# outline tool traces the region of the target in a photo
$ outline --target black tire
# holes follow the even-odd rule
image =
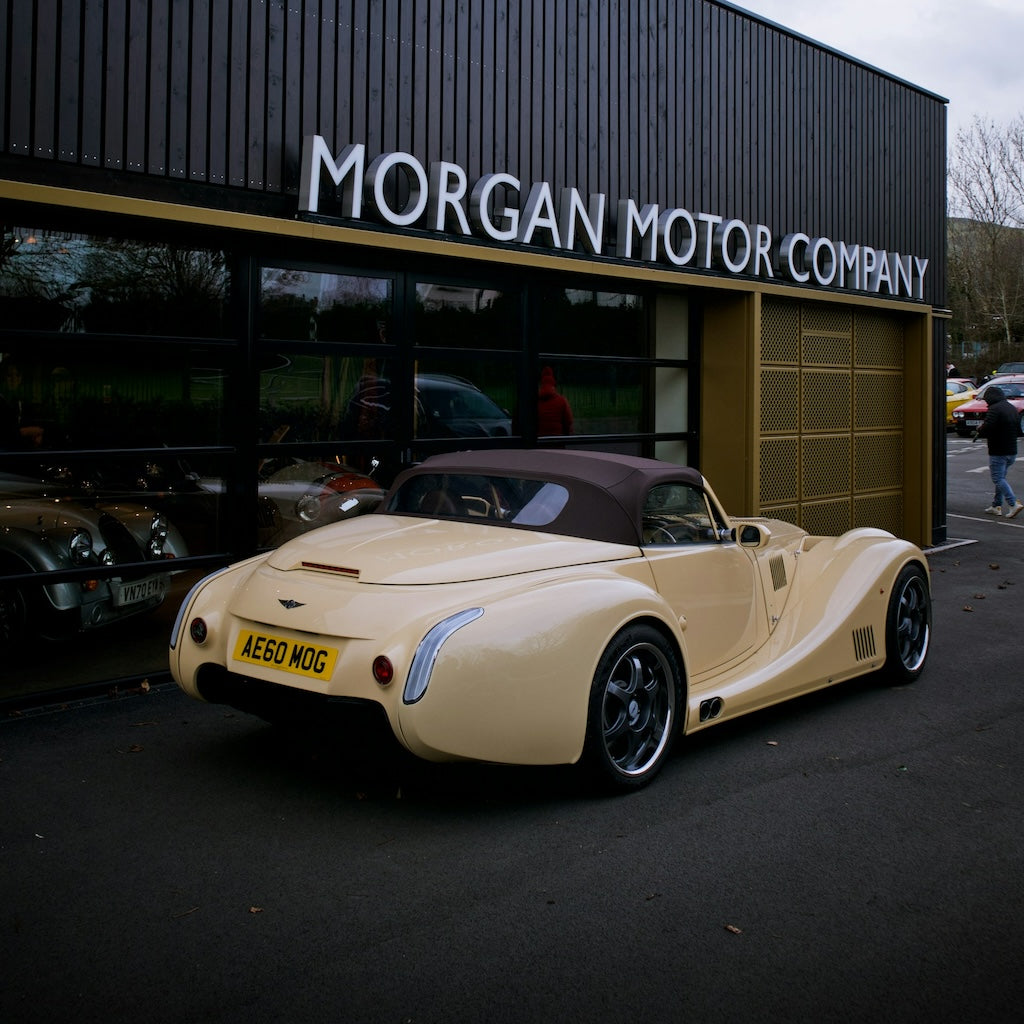
[[[883,671],[888,680],[895,683],[907,683],[916,680],[923,669],[930,645],[931,601],[928,577],[922,566],[913,562],[901,570],[892,589],[886,619],[886,659]]]
[[[601,787],[618,790],[639,788],[647,784],[660,770],[672,747],[683,705],[681,674],[677,656],[672,646],[658,630],[645,624],[626,627],[613,638],[600,659],[591,688],[583,763]]]

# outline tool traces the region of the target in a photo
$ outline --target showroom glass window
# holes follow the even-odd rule
[[[567,403],[572,415],[572,435],[609,439],[608,447],[640,454],[640,443],[629,438],[645,432],[649,418],[649,340],[647,304],[643,294],[579,289],[547,289],[538,307],[540,350],[534,367],[538,390],[538,436],[542,440],[563,434],[558,418],[545,412],[545,405],[554,401],[548,396],[552,387]]]
[[[387,439],[393,435],[389,390],[393,346],[390,337],[393,310],[394,284],[391,278],[271,266],[262,268],[259,302],[260,363],[259,430],[261,443],[336,445],[341,442]],[[321,454],[331,458],[343,452],[321,449]]]
[[[413,336],[415,343],[414,435],[417,441],[452,441],[463,445],[466,441],[508,438],[521,432],[518,423],[518,386],[522,344],[522,299],[519,291],[489,284],[438,280],[417,280],[414,290]]]
[[[4,226],[0,264],[0,538],[0,596],[4,616],[24,634],[10,658],[31,657],[36,637],[56,637],[42,668],[7,678],[46,688],[99,678],[113,679],[163,667],[164,618],[176,611],[176,593],[189,574],[173,573],[176,558],[216,554],[229,548],[221,504],[231,470],[225,411],[225,386],[234,364],[228,333],[229,278],[221,252],[163,242],[101,236],[25,226]]]

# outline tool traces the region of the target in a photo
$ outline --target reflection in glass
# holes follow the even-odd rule
[[[6,329],[162,336],[221,337],[226,334],[228,279],[224,253],[169,244],[5,226],[0,251],[0,321]]]
[[[48,476],[0,470],[0,573],[14,576],[34,573],[39,582],[0,578],[0,654],[4,658],[40,638],[72,637],[155,611],[168,597],[173,562],[190,554],[184,535],[166,512],[145,500],[148,495],[114,485],[102,486],[95,475],[89,482],[66,471]],[[47,582],[47,574],[77,571],[73,578]]]
[[[327,461],[282,457],[260,463],[257,515],[260,547],[273,547],[310,530],[361,515],[374,510],[380,505],[385,492],[380,483],[371,476],[341,461]]]
[[[416,344],[421,346],[484,349],[515,349],[521,345],[520,295],[483,287],[421,282],[416,285]]]
[[[22,698],[82,685],[104,683],[111,689],[116,681],[132,679],[131,684],[117,683],[119,693],[145,692],[149,686],[149,677],[165,674],[167,662],[167,643],[176,613],[189,589],[207,570],[168,575],[165,599],[156,607],[97,629],[65,634],[42,645],[38,640],[18,644],[4,654],[4,671],[0,676],[0,698]],[[0,578],[0,598],[11,593]]]
[[[383,439],[393,435],[389,380],[387,374],[388,361],[384,358],[296,353],[268,353],[264,358],[260,389],[260,440],[266,443]]]
[[[420,360],[415,382],[414,412],[416,438],[432,438],[511,437],[516,430],[511,410],[515,405],[515,382],[514,365],[510,359],[497,358],[491,359],[438,359]]]
[[[260,331],[262,337],[275,339],[356,343],[386,343],[391,315],[393,287],[390,279],[334,274],[274,267],[263,267],[260,300]]]
[[[539,437],[566,436],[575,434],[575,426],[571,403],[567,397],[559,391],[553,367],[546,364],[541,371],[537,396],[537,432]]]
[[[540,323],[541,336],[539,348],[544,352],[603,357],[646,357],[648,353],[648,337],[646,307],[643,296],[629,293],[591,291],[575,289],[550,289],[545,292],[541,303],[542,315]]]
[[[59,341],[45,346],[21,344],[9,352],[0,351],[0,451],[213,445],[221,443],[224,427],[224,383],[227,372],[223,353],[197,345],[178,345],[155,340],[146,343],[146,356],[142,360],[117,347],[93,347]]]
[[[537,373],[543,389],[545,382],[544,371],[549,370],[559,393],[572,410],[572,432],[576,435],[599,435],[642,432],[643,426],[645,368],[641,365],[629,363],[578,361],[552,361],[543,365]],[[563,432],[555,429],[553,418],[548,418],[539,394],[538,399],[538,436],[550,436]]]
[[[9,524],[16,512],[25,522],[24,509],[35,508],[38,531],[56,530],[59,517],[71,508],[76,516],[91,515],[99,522],[128,515],[133,523],[143,523],[151,515],[158,514],[168,523],[171,538],[181,537],[170,549],[174,557],[221,552],[230,546],[222,534],[221,503],[226,492],[224,459],[215,456],[186,458],[169,453],[164,456],[113,457],[102,454],[77,453],[53,459],[41,457],[38,463],[0,464],[0,518],[6,515]],[[40,563],[29,566],[34,571],[65,567]],[[112,556],[101,559],[104,565],[112,564]],[[127,546],[120,550],[123,556],[133,550]],[[128,561],[125,556],[113,561]]]

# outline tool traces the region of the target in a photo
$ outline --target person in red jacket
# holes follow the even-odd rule
[[[570,404],[566,398],[558,392],[552,367],[546,366],[542,372],[538,392],[538,436],[548,436],[569,435],[573,433],[573,418]]]

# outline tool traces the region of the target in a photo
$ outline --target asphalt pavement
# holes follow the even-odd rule
[[[24,711],[0,721],[0,1019],[8,1024],[71,1022],[360,1022],[388,1024],[734,1021],[936,1022],[1011,1018],[1019,1013],[1024,955],[1024,700],[1020,665],[1024,648],[1024,516],[1010,523],[981,516],[987,481],[977,474],[979,452],[951,447],[951,494],[958,494],[946,545],[929,553],[934,599],[933,645],[925,673],[910,687],[857,680],[684,740],[654,785],[629,797],[595,798],[568,770],[353,762],[313,737],[284,740],[255,718],[189,701],[169,684],[139,695]]]

